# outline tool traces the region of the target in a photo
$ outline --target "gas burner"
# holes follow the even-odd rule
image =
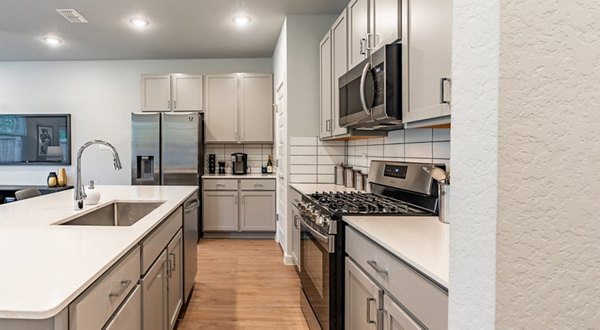
[[[343,214],[366,214],[370,215],[387,214],[394,214],[417,215],[426,212],[410,206],[406,203],[381,195],[371,193],[351,192],[318,192],[310,195],[314,202],[328,210],[329,212]]]

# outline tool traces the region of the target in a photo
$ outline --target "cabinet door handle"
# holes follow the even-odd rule
[[[174,253],[169,253],[169,255],[172,259],[171,264],[171,274],[172,276],[172,272],[176,270],[176,257]]]
[[[173,100],[173,109],[176,109],[177,108],[176,104],[176,100]]]
[[[110,292],[109,295],[111,297],[118,297],[122,295],[126,290],[132,282],[131,280],[121,280],[120,283],[120,288],[118,291],[114,292]]]
[[[375,49],[374,44],[375,44],[375,40],[374,39],[375,35],[372,33],[367,33],[366,44],[366,48],[367,50],[371,50]]]
[[[366,301],[366,317],[367,323],[374,324],[377,322],[372,320],[371,319],[371,302],[375,302],[377,300],[374,298],[367,298]]]
[[[375,269],[376,272],[380,274],[388,275],[388,271],[379,266],[376,261],[372,260],[368,260],[367,263],[368,264],[374,269]]]
[[[440,103],[443,104],[449,104],[451,103],[450,98],[446,99],[446,86],[447,84],[450,90],[451,88],[451,79],[449,78],[441,78],[440,81]]]
[[[167,108],[170,109],[171,109],[171,100],[167,100]]]
[[[361,38],[360,43],[360,54],[362,55],[366,55],[366,40],[365,38]]]

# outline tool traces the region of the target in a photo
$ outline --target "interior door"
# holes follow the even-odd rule
[[[174,329],[176,324],[179,312],[183,304],[183,248],[183,242],[182,229],[178,233],[171,241],[168,245],[167,248],[168,255],[167,256],[169,270],[168,273],[168,307],[169,329]]]
[[[357,330],[370,329],[374,330],[378,329],[378,319],[377,321],[378,310],[381,308],[380,304],[383,291],[354,263],[350,258],[346,257],[345,262],[346,269],[345,284],[345,319],[346,330]]]
[[[199,127],[201,123],[201,119],[200,114],[195,112],[183,113],[175,113],[171,112],[162,114],[162,143],[161,176],[163,185],[187,185],[198,186],[200,177],[199,172]]]
[[[142,288],[143,330],[162,330],[167,329],[168,323],[167,294],[167,272],[166,268],[167,252],[163,252],[142,280]]]
[[[287,167],[287,148],[286,103],[285,80],[277,87],[275,104],[276,114],[275,112],[276,123],[275,160],[277,179],[276,177],[277,187],[276,195],[277,201],[276,207],[277,215],[277,225],[276,240],[282,244],[282,249],[286,252],[285,241],[285,233],[287,229]]]
[[[205,119],[206,123],[206,142],[238,142],[238,84],[236,74],[229,74],[227,75],[206,75],[206,85],[205,89],[206,107]]]
[[[203,75],[185,74],[172,74],[172,87],[173,111],[199,111],[204,109],[203,104]]]

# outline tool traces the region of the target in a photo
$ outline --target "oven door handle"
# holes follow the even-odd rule
[[[360,81],[360,99],[363,110],[367,115],[367,116],[371,116],[371,112],[367,106],[365,91],[366,82],[367,74],[371,68],[371,63],[366,63],[362,71],[362,73]]]
[[[308,225],[308,223],[303,219],[305,218],[300,217],[302,227],[306,228],[308,231],[320,241],[324,243],[328,244],[328,240],[329,240],[327,236],[320,233]]]

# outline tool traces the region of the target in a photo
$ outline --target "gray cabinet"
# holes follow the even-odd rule
[[[372,52],[378,49],[386,44],[393,43],[399,39],[401,35],[401,2],[407,0],[370,0],[370,11],[372,22],[370,25],[370,31],[368,43],[369,49]]]
[[[274,179],[204,179],[203,203],[203,228],[205,232],[274,232],[276,228],[276,188]]]
[[[391,299],[389,295],[385,294],[383,300],[383,308],[382,312],[383,318],[383,330],[419,330],[423,329],[418,323],[413,320],[411,316],[402,309],[396,302]]]
[[[174,237],[167,247],[167,264],[168,268],[167,273],[167,285],[168,297],[167,301],[169,322],[169,329],[174,329],[178,316],[183,304],[183,237],[181,229],[178,234]]]
[[[141,76],[141,111],[200,111],[204,109],[203,104],[203,75],[199,74],[146,74]]]
[[[261,74],[239,73],[240,74],[207,75],[205,91],[206,99],[206,112],[205,116],[206,126],[206,142],[222,143],[227,142],[239,143],[260,142],[273,142],[273,136],[273,86],[271,74]]]
[[[203,191],[203,229],[206,231],[238,231],[238,192],[237,189],[234,191]]]
[[[375,330],[379,328],[378,312],[380,308],[383,292],[376,283],[371,280],[353,261],[346,257],[345,294],[345,322],[347,330],[357,329],[370,329]]]
[[[242,191],[240,194],[241,205],[240,206],[240,227],[241,231],[275,231],[275,191]]]
[[[348,69],[352,68],[358,64],[367,57],[367,34],[369,31],[369,0],[351,0],[348,5],[347,9],[348,21]]]
[[[407,43],[403,42],[403,71],[405,75],[404,80],[408,79],[408,95],[404,95],[403,114],[403,121],[410,127],[426,126],[427,122],[420,126],[418,121],[426,121],[436,118],[445,117],[448,124],[451,111],[450,102],[451,52],[452,32],[452,2],[448,0],[421,0],[417,1],[405,0],[409,2],[407,17],[407,28],[403,28],[403,40],[407,39]],[[431,124],[443,124],[438,121]]]
[[[331,80],[332,76],[331,45],[331,34],[329,31],[321,41],[319,46],[320,52],[320,64],[319,68],[320,78],[320,114],[321,118],[320,125],[320,137],[321,139],[329,137],[332,135],[331,123],[332,113],[332,91]]]
[[[104,330],[123,330],[142,329],[142,318],[141,320],[142,311],[141,290],[138,284],[131,294],[115,314],[112,319],[106,326]]]
[[[163,330],[167,329],[168,323],[168,308],[167,303],[168,297],[167,284],[167,252],[165,249],[148,272],[143,278],[141,282],[142,287],[143,325],[143,330]]]

